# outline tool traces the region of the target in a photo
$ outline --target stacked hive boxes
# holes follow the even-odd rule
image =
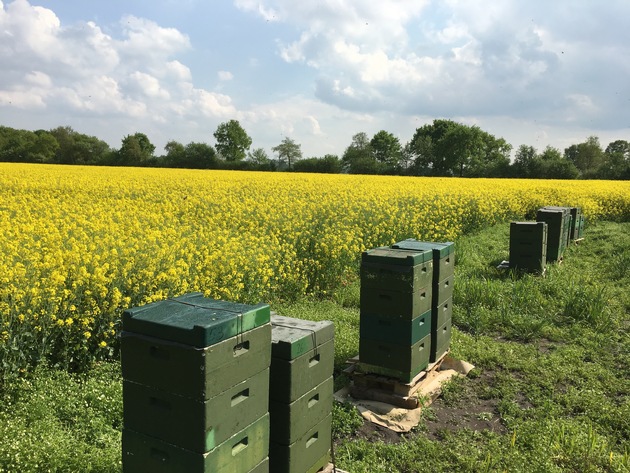
[[[580,207],[571,207],[570,210],[572,217],[570,240],[577,240],[583,238],[583,232],[585,223],[585,219]]]
[[[334,327],[331,321],[314,322],[272,315],[272,350],[270,396],[271,433],[270,446],[270,471],[277,473],[313,473],[328,464],[331,435],[333,388],[334,346],[333,347]]]
[[[208,299],[196,293],[128,310],[123,315],[123,330],[121,344],[123,383],[123,472],[128,473],[207,473],[268,472],[269,428],[268,400],[271,341],[270,310],[266,304],[252,306]]]
[[[556,207],[550,208],[546,207],[538,210],[536,220],[539,222],[544,222],[548,224],[547,239],[547,261],[558,261],[561,259],[568,242],[571,225],[571,214],[568,207]]]
[[[452,298],[454,286],[454,279],[455,247],[453,242],[438,243],[434,242],[423,242],[412,239],[408,239],[393,245],[392,248],[411,251],[428,251],[432,253],[433,263],[431,318],[431,343],[430,362],[435,362],[449,350],[451,337],[452,303]]]
[[[533,272],[543,272],[546,265],[548,224],[544,222],[511,222],[510,226],[509,263],[510,267]]]
[[[431,250],[408,251],[389,248],[377,248],[363,253],[361,269],[360,320],[360,334],[359,355],[361,369],[366,372],[386,375],[408,382],[427,367],[430,359],[433,258]]]

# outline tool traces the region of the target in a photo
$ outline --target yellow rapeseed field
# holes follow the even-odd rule
[[[355,271],[362,250],[410,237],[435,241],[452,240],[472,229],[512,219],[532,218],[537,208],[546,205],[581,206],[587,219],[630,220],[630,182],[465,179],[301,174],[0,164],[0,355],[13,366],[25,366],[43,356],[65,364],[106,356],[110,351],[123,309],[191,291],[202,291],[212,297],[250,302],[288,299],[307,293],[325,294]]]

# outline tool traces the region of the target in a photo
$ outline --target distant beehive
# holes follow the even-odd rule
[[[560,261],[568,243],[571,226],[572,217],[569,208],[565,207],[555,207],[549,208],[542,208],[537,211],[536,222],[547,222],[547,261]]]
[[[360,329],[359,354],[361,369],[366,372],[386,375],[408,382],[427,367],[430,359],[431,327],[432,276],[433,272],[432,255],[430,251],[407,251],[388,248],[377,248],[363,253],[361,268]]]
[[[325,321],[315,322],[280,316],[272,314],[272,346],[270,400],[271,429],[269,462],[271,471],[275,473],[313,473],[329,463],[332,431],[333,376],[334,360],[334,327],[332,322]]]
[[[392,248],[396,249],[416,251],[431,251],[433,260],[431,319],[431,339],[430,362],[435,362],[450,349],[452,313],[452,298],[454,287],[454,277],[455,247],[453,242],[438,243],[434,242],[425,242],[412,239],[408,239],[392,245]]]
[[[547,250],[547,240],[548,226],[546,222],[511,222],[510,227],[509,254],[509,267],[529,272],[544,272],[546,266]]]
[[[269,430],[268,396],[271,341],[270,309],[267,304],[249,305],[212,300],[195,293],[128,310],[123,315],[123,329],[121,345],[123,382],[123,471],[131,473],[237,473],[268,472]]]

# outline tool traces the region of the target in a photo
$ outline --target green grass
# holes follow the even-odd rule
[[[468,377],[447,384],[441,400],[428,408],[418,429],[396,443],[366,440],[361,433],[362,419],[350,405],[335,405],[333,425],[337,466],[351,472],[484,472],[629,472],[630,468],[630,223],[600,223],[587,227],[583,243],[569,246],[562,264],[549,266],[544,277],[495,269],[497,264],[508,257],[509,224],[502,224],[457,240],[457,253],[452,350],[454,356],[469,361],[477,367]],[[122,416],[120,367],[118,363],[101,364],[83,376],[41,367],[30,377],[11,381],[0,395],[0,472],[120,472],[120,436]],[[335,388],[349,382],[341,372],[345,361],[358,353],[359,283],[355,281],[337,290],[329,301],[304,300],[272,307],[282,315],[335,322]],[[435,431],[436,419],[449,409],[470,412],[470,419],[498,421],[502,429],[497,432],[460,426]]]

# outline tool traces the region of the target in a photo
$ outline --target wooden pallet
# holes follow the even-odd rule
[[[347,361],[349,365],[343,372],[351,377],[350,394],[357,399],[373,400],[383,402],[408,409],[413,409],[419,407],[420,402],[417,396],[415,395],[420,388],[422,380],[431,372],[439,370],[442,363],[449,351],[447,351],[435,363],[430,363],[426,370],[422,371],[407,383],[394,378],[378,374],[362,372],[360,366],[360,362],[358,356]]]

